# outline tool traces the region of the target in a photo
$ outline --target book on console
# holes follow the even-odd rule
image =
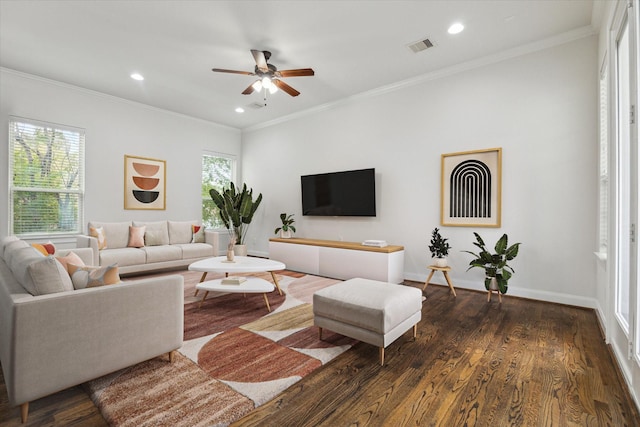
[[[384,247],[388,246],[387,242],[383,240],[364,240],[366,241],[362,242],[362,245],[366,246],[379,247]]]
[[[226,285],[239,285],[244,282],[246,281],[246,277],[238,276],[231,276],[224,278],[221,280],[221,284]]]

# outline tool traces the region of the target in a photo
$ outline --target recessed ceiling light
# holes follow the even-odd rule
[[[144,78],[141,74],[137,73],[134,73],[130,75],[131,78],[138,81],[143,81],[144,79]]]
[[[238,107],[234,110],[238,113],[243,113],[245,111],[244,108],[240,107]]]
[[[464,25],[460,23],[453,23],[448,29],[448,33],[451,34],[457,34],[463,31],[464,29]]]

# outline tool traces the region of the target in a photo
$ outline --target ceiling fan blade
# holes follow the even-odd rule
[[[269,70],[265,56],[264,52],[262,51],[252,49],[251,52],[253,56],[256,63],[257,67],[260,71],[266,72],[270,71]]]
[[[274,84],[280,89],[287,93],[288,94],[293,97],[297,96],[301,93],[295,89],[282,81],[277,79],[275,79],[271,81]]]
[[[254,92],[255,90],[253,86],[256,83],[254,82],[249,86],[241,93],[244,95],[248,95]]]
[[[310,68],[303,68],[303,69],[281,70],[276,72],[275,75],[279,77],[287,77],[310,76],[314,76],[314,70]]]
[[[217,72],[229,73],[247,75],[255,75],[255,74],[251,72],[232,70],[216,68],[213,68],[212,71]]]

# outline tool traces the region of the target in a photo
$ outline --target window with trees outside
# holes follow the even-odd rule
[[[10,233],[17,235],[70,234],[80,233],[83,219],[84,188],[84,147],[85,131],[81,129],[14,117],[9,118],[9,207]]]
[[[221,192],[231,184],[235,179],[235,167],[236,161],[234,156],[210,153],[205,153],[202,157],[202,221],[205,228],[212,229],[224,228],[224,225],[220,219],[218,214],[218,210],[210,196],[210,191],[212,188]]]

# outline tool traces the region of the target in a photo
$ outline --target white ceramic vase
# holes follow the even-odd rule
[[[446,267],[448,263],[447,262],[447,258],[445,257],[438,257],[434,259],[434,265],[437,267]]]
[[[291,231],[289,230],[280,230],[280,238],[291,238]]]
[[[499,288],[497,283],[497,279],[494,277],[492,277],[491,280],[489,288],[490,291],[499,291]]]
[[[235,245],[234,246],[234,252],[236,256],[246,256],[247,254],[247,246],[245,245],[241,245],[237,244]]]

